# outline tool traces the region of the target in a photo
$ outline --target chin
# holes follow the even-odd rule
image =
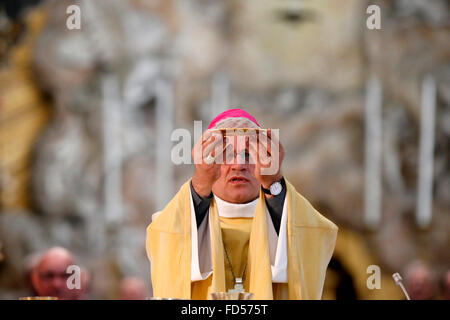
[[[259,196],[257,195],[255,195],[253,191],[251,192],[247,192],[243,191],[245,192],[238,192],[231,194],[231,198],[232,198],[234,203],[246,203],[250,202],[254,200]]]

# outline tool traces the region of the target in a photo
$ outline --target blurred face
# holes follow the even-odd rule
[[[228,138],[231,144],[225,153],[224,164],[221,165],[220,172],[221,174],[218,180],[214,184],[212,188],[213,193],[221,199],[231,203],[247,203],[253,201],[259,196],[260,190],[260,183],[254,175],[255,165],[249,163],[250,155],[248,151],[248,140],[244,141],[242,137],[233,136]]]
[[[72,293],[70,289],[68,289],[67,280],[71,273],[66,273],[67,267],[74,263],[70,257],[56,256],[48,256],[43,258],[40,263],[33,272],[32,280],[33,282],[33,286],[39,296],[50,296],[57,297],[60,299],[68,299],[72,298]]]
[[[141,279],[133,278],[127,278],[122,281],[120,289],[120,299],[123,300],[144,300],[146,297],[146,289],[145,284]]]
[[[433,298],[433,286],[430,272],[424,267],[417,267],[408,274],[406,278],[406,288],[412,300],[425,300]]]

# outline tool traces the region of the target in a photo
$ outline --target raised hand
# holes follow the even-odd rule
[[[249,151],[255,166],[255,170],[254,174],[264,188],[268,189],[273,182],[281,180],[282,177],[281,172],[281,167],[285,154],[285,150],[278,137],[278,131],[276,132],[269,129],[266,136],[264,133],[260,133],[257,140],[253,139],[250,139],[249,144]]]
[[[196,167],[194,175],[192,179],[192,184],[196,192],[203,197],[209,196],[211,192],[213,183],[220,177],[220,168],[222,161],[215,161],[222,159],[224,150],[226,149],[226,139],[220,132],[216,131],[206,130],[202,136],[194,146],[191,153]]]

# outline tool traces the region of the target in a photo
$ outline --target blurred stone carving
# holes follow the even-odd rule
[[[120,272],[130,272],[148,278],[148,263],[145,256],[145,233],[142,226],[148,224],[153,208],[151,193],[148,188],[149,179],[136,179],[135,171],[139,169],[144,176],[151,177],[154,141],[152,132],[155,100],[154,84],[160,77],[171,78],[170,68],[166,68],[170,57],[171,36],[167,24],[157,15],[147,11],[141,11],[132,4],[121,1],[80,1],[82,13],[82,30],[68,31],[61,22],[65,17],[61,8],[67,5],[68,1],[58,1],[49,6],[51,18],[36,47],[35,62],[44,87],[54,96],[56,109],[52,121],[37,145],[33,179],[33,188],[36,202],[45,214],[53,216],[49,226],[53,239],[62,245],[76,249],[78,253],[88,258],[99,252],[107,252],[111,261],[119,267]],[[129,231],[117,229],[116,225],[109,225],[105,213],[104,138],[104,116],[102,105],[105,98],[110,102],[120,106],[120,119],[121,125],[118,138],[112,142],[121,144],[118,164],[123,167],[123,187],[118,191],[127,190],[123,205],[124,214]],[[104,79],[111,76],[118,80],[118,91],[105,97],[102,88]]]

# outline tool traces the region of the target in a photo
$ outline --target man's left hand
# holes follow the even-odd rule
[[[281,168],[285,153],[284,148],[279,139],[278,134],[279,130],[275,131],[268,129],[266,137],[263,133],[259,135],[259,144],[254,140],[250,140],[249,145],[249,151],[255,165],[255,170],[254,174],[264,188],[269,189],[273,183],[282,179]]]

